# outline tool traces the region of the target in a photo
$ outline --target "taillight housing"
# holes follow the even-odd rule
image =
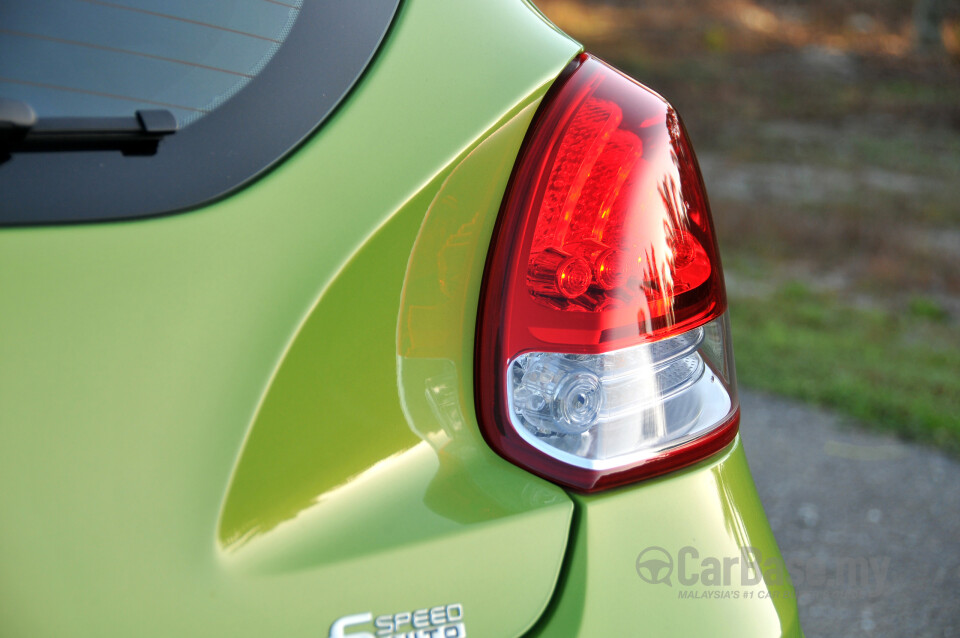
[[[486,269],[478,323],[475,384],[480,423],[487,442],[505,458],[549,480],[582,491],[593,491],[653,476],[694,463],[725,447],[736,435],[739,413],[721,267],[708,203],[698,166],[679,116],[663,98],[594,57],[583,54],[564,72],[544,98],[517,159],[494,234]]]

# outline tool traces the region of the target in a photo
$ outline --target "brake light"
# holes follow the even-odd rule
[[[695,463],[724,447],[736,434],[739,416],[722,273],[709,208],[696,160],[678,115],[661,97],[595,58],[584,54],[560,77],[544,99],[517,160],[497,224],[486,270],[478,324],[476,389],[478,411],[485,438],[503,457],[545,478],[585,492],[619,485]]]

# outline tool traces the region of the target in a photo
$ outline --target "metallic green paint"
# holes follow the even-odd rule
[[[489,233],[509,171],[537,99],[579,48],[515,0],[455,3],[409,0],[376,62],[348,101],[314,138],[272,173],[237,195],[190,214],[133,223],[3,230],[0,234],[0,498],[0,634],[16,636],[325,635],[334,618],[363,611],[384,614],[459,601],[472,635],[516,635],[535,622],[550,597],[563,556],[572,505],[563,491],[499,459],[474,435],[441,453],[422,438],[442,429],[433,413],[411,403],[402,411],[396,377],[400,290],[407,261],[429,203],[479,139],[517,115],[495,144],[495,158],[480,161],[472,179],[486,180],[491,195],[474,241],[477,259],[460,295],[475,305]],[[370,386],[341,394],[358,399],[359,426],[343,421],[344,404],[321,423],[316,404],[286,406],[310,418],[302,439],[262,434],[277,424],[268,398],[253,423],[271,378],[281,396],[287,364],[274,374],[285,353],[296,371],[300,348],[314,355],[313,323],[329,333],[323,381],[361,373]],[[332,447],[357,446],[379,421],[384,440],[314,474],[301,454],[269,475],[275,451],[314,450],[322,426]],[[458,392],[470,391],[474,311],[462,310],[463,326],[450,326],[461,349],[455,364]],[[417,358],[404,368],[405,384],[435,370]],[[464,403],[462,428],[475,430],[471,400]],[[265,473],[244,484],[246,459]],[[274,506],[267,501],[288,487],[292,491]],[[346,498],[354,495],[378,494],[370,503]]]
[[[739,437],[723,452],[691,468],[631,487],[594,495],[577,495],[576,530],[566,572],[547,614],[530,635],[538,637],[629,635],[682,636],[800,636],[794,589],[785,573],[780,553],[762,508]],[[653,575],[643,572],[652,582],[642,579],[636,564],[646,548],[662,548],[671,559],[671,571]],[[704,584],[703,565],[710,569],[713,559],[729,574],[727,578],[720,571],[717,581]],[[744,551],[758,560],[760,571],[746,571],[747,580],[741,580]],[[679,552],[683,551],[686,561],[681,565]]]
[[[462,602],[468,610],[492,606],[491,595],[506,596],[496,607],[538,599],[541,609],[552,591],[568,535],[572,503],[561,489],[534,477],[499,458],[482,440],[472,410],[472,340],[486,249],[513,160],[536,106],[534,102],[509,115],[501,126],[413,198],[368,241],[327,288],[297,336],[274,379],[242,453],[223,512],[220,534],[227,563],[255,573],[281,573],[327,566],[352,558],[381,552],[380,568],[392,574],[416,568],[419,587],[395,608],[411,610],[417,601]],[[421,566],[395,562],[395,551],[418,542],[422,547]],[[499,527],[509,540],[509,552],[479,540],[476,531],[483,528],[482,539]],[[455,557],[437,563],[427,542],[449,544]],[[524,602],[510,616],[533,621]],[[493,592],[489,581],[511,583]]]

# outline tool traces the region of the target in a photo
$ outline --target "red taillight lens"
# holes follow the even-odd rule
[[[736,433],[738,407],[726,319],[723,279],[708,205],[696,161],[679,117],[661,97],[595,58],[584,55],[555,84],[541,106],[519,157],[506,195],[488,261],[478,327],[476,388],[480,420],[487,440],[504,457],[548,479],[586,491],[621,484],[696,462],[727,444]]]

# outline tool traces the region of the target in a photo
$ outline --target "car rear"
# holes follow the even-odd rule
[[[516,262],[529,248],[512,249],[510,200],[532,142],[547,109],[568,108],[559,91],[587,62],[577,45],[524,3],[410,0],[376,15],[337,2],[344,19],[366,24],[366,50],[330,101],[325,81],[340,67],[335,46],[357,44],[360,27],[328,33],[321,56],[307,37],[317,25],[297,16],[268,63],[228,100],[140,155],[119,149],[14,150],[0,167],[4,195],[0,253],[0,467],[5,488],[0,496],[0,634],[12,636],[324,635],[587,636],[620,633],[790,635],[799,633],[789,580],[736,567],[716,585],[704,575],[707,558],[777,563],[780,556],[757,497],[734,425],[736,393],[723,314],[722,278],[711,274],[709,295],[680,322],[660,318],[606,346],[499,348],[499,331],[530,331],[524,313],[503,313],[508,299],[527,300],[528,262],[512,268],[515,296],[496,290],[497,259]],[[713,374],[729,401],[714,421],[595,458],[615,480],[572,481],[553,438],[526,427],[538,413],[510,411],[512,367],[517,361],[580,361],[626,348],[649,355],[662,342],[696,344],[672,360],[654,362],[645,379],[696,354],[697,381]],[[591,282],[582,292],[538,307],[589,322],[579,297],[603,287]],[[676,573],[668,583],[640,565],[647,548],[662,549]],[[707,212],[697,236],[712,272],[719,272]],[[588,463],[573,459],[573,475],[594,477]],[[293,121],[309,100],[314,110],[292,131]],[[162,11],[141,2],[137,13]]]

